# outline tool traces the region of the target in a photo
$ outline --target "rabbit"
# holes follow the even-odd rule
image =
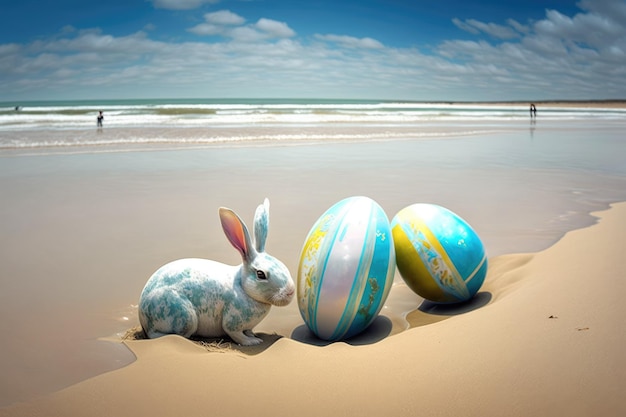
[[[246,225],[234,211],[223,207],[218,210],[223,230],[230,242],[240,253],[244,262],[236,267],[205,259],[182,259],[171,262],[158,269],[148,280],[141,294],[138,309],[140,324],[149,338],[155,338],[168,334],[177,334],[188,338],[192,336],[217,337],[227,335],[239,345],[259,345],[263,340],[255,336],[252,330],[269,312],[271,305],[282,306],[289,304],[295,294],[295,285],[287,267],[280,261],[265,252],[265,246],[269,224],[269,202],[266,198],[264,203],[258,206],[254,218],[254,247]]]

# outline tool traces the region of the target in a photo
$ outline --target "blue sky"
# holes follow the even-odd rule
[[[101,3],[76,0],[40,1],[24,0],[3,4],[0,20],[0,100],[147,98],[357,98],[419,100],[513,100],[626,98],[626,0],[438,1],[402,0],[109,0]]]

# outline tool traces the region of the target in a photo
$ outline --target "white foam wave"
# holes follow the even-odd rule
[[[240,103],[191,103],[143,102],[139,103],[111,103],[100,105],[90,103],[26,106],[17,111],[13,108],[0,108],[0,149],[12,149],[113,146],[148,144],[169,144],[173,145],[278,141],[282,143],[303,141],[378,140],[476,134],[482,126],[493,132],[494,128],[526,127],[529,119],[528,108],[524,105],[486,105],[435,103],[366,102]],[[626,109],[600,108],[545,107],[539,109],[538,120],[564,122],[575,120],[618,120],[626,126]],[[94,135],[98,111],[104,111],[104,135]],[[444,133],[431,133],[436,129]]]
[[[57,138],[51,139],[43,137],[37,139],[25,138],[6,140],[0,140],[0,150],[16,150],[50,148],[72,148],[124,146],[143,145],[207,145],[223,143],[247,143],[251,144],[260,143],[275,143],[292,144],[318,142],[363,141],[382,141],[406,138],[417,139],[437,138],[453,136],[466,136],[484,134],[488,131],[478,130],[463,130],[465,131],[445,132],[440,131],[424,132],[401,132],[391,131],[375,133],[358,133],[352,134],[336,133],[322,134],[312,133],[262,134],[254,135],[238,134],[226,136],[199,136],[195,135],[170,137],[164,136],[134,134],[108,137],[78,135],[71,137]]]
[[[379,106],[332,106],[332,111],[315,111],[323,105],[294,107],[287,111],[276,111],[279,105],[250,106],[238,105],[229,107],[221,104],[215,113],[196,113],[187,106],[179,108],[187,111],[168,113],[155,112],[143,107],[112,108],[105,112],[105,126],[115,127],[186,126],[198,126],[269,125],[281,124],[292,125],[311,125],[332,123],[339,124],[416,124],[433,121],[465,121],[469,122],[519,120],[528,120],[528,113],[526,109],[495,108],[489,109],[430,107],[420,110],[399,107],[392,111]],[[0,113],[0,130],[62,129],[89,128],[95,126],[96,110],[72,114],[69,109],[54,110],[50,109],[25,112],[8,112]],[[597,110],[579,110],[552,108],[539,113],[542,120],[603,119],[626,119],[626,111],[617,109]],[[171,109],[175,106],[162,106],[161,109]]]

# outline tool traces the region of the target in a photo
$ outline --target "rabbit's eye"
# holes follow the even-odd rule
[[[261,270],[257,270],[256,272],[257,276],[258,279],[263,280],[267,280],[267,278],[265,272]]]

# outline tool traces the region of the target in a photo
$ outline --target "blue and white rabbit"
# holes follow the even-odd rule
[[[218,210],[223,229],[230,243],[240,252],[243,262],[238,267],[204,259],[180,259],[164,265],[149,278],[141,294],[138,308],[140,324],[150,339],[169,334],[176,334],[184,336],[217,337],[227,335],[239,345],[257,345],[263,341],[251,331],[269,312],[271,305],[285,306],[293,299],[295,286],[287,267],[280,261],[265,252],[265,246],[269,224],[269,202],[266,198],[264,203],[257,208],[254,218],[254,246],[245,223],[233,211],[223,207]]]

